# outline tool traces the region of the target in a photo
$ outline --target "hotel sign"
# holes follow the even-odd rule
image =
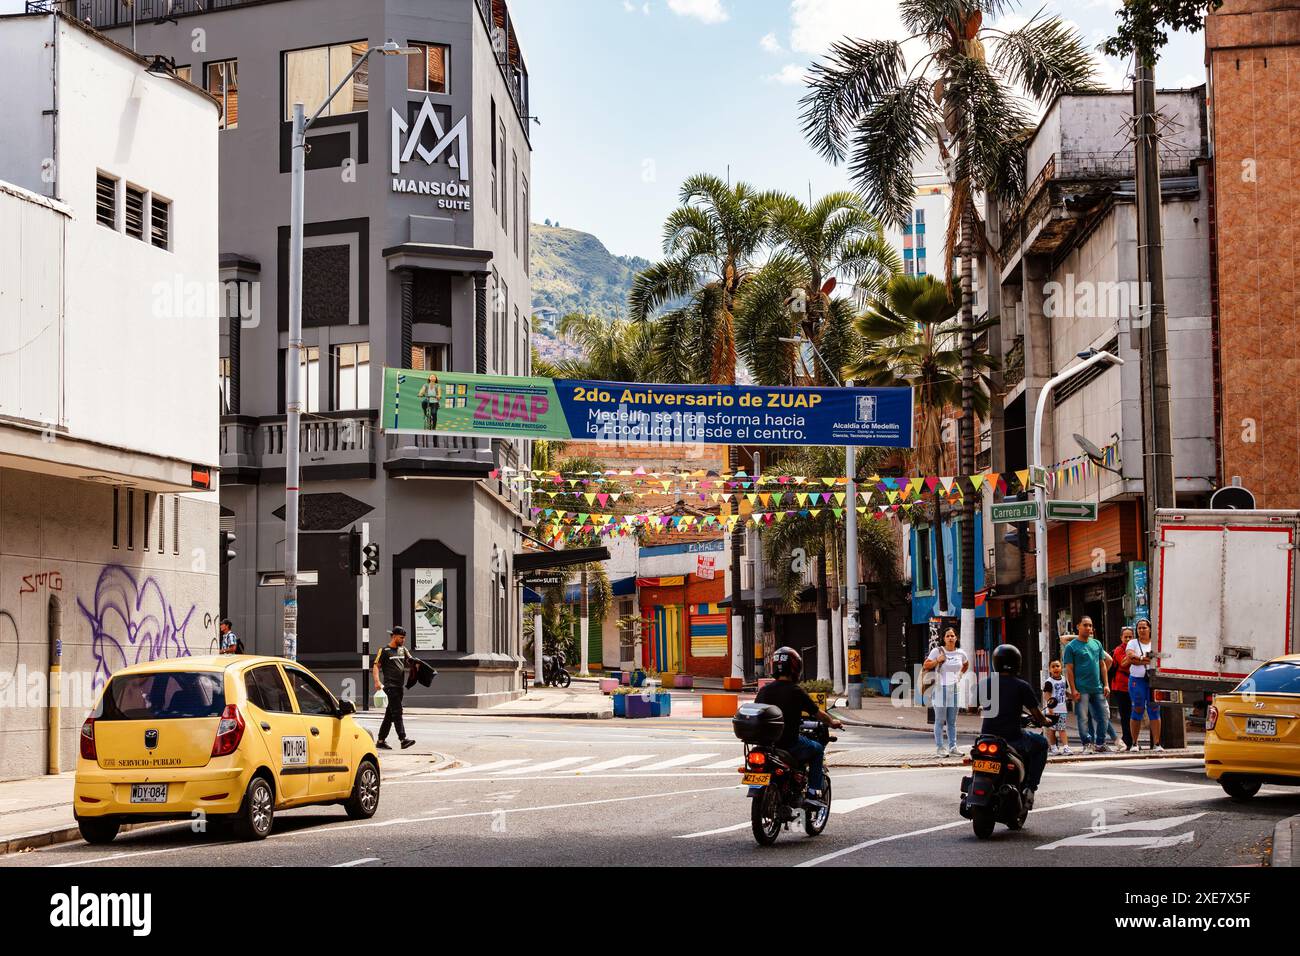
[[[427,95],[413,122],[409,122],[395,109],[391,109],[391,154],[392,192],[437,197],[437,208],[452,211],[470,211],[471,197],[468,114],[454,124],[444,121]],[[447,166],[458,175],[453,181],[433,181],[409,177],[410,167],[418,157],[430,168],[444,157]],[[419,165],[414,163],[414,171],[419,171]]]

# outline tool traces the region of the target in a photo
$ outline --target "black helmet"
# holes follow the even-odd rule
[[[993,672],[1000,673],[1020,674],[1022,662],[1022,655],[1016,646],[1009,644],[1002,644],[993,649],[991,661]]]
[[[788,676],[794,681],[798,681],[802,673],[803,663],[801,655],[793,648],[785,646],[774,651],[772,658],[772,673],[774,677]]]

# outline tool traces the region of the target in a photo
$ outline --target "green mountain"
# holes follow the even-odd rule
[[[614,256],[594,235],[563,227],[531,224],[531,259],[532,305],[534,314],[552,312],[557,317],[572,312],[588,312],[613,318],[626,314],[626,299],[635,275],[652,263],[637,257]],[[544,329],[552,323],[541,323]]]

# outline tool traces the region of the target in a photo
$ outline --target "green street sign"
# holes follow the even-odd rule
[[[1086,521],[1095,522],[1098,517],[1098,507],[1095,502],[1054,500],[1049,500],[1046,505],[1046,516],[1048,520],[1065,521]]]
[[[995,503],[991,505],[991,518],[993,523],[1016,523],[1036,520],[1038,516],[1038,503],[1032,502],[1019,502]]]

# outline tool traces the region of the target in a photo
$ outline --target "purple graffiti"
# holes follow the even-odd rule
[[[196,609],[194,604],[178,621],[177,610],[168,600],[158,580],[151,576],[139,583],[130,570],[118,565],[111,565],[104,568],[97,582],[92,610],[79,599],[77,603],[92,628],[92,653],[96,663],[93,684],[95,691],[103,686],[109,676],[120,667],[145,661],[192,656],[184,633]]]

